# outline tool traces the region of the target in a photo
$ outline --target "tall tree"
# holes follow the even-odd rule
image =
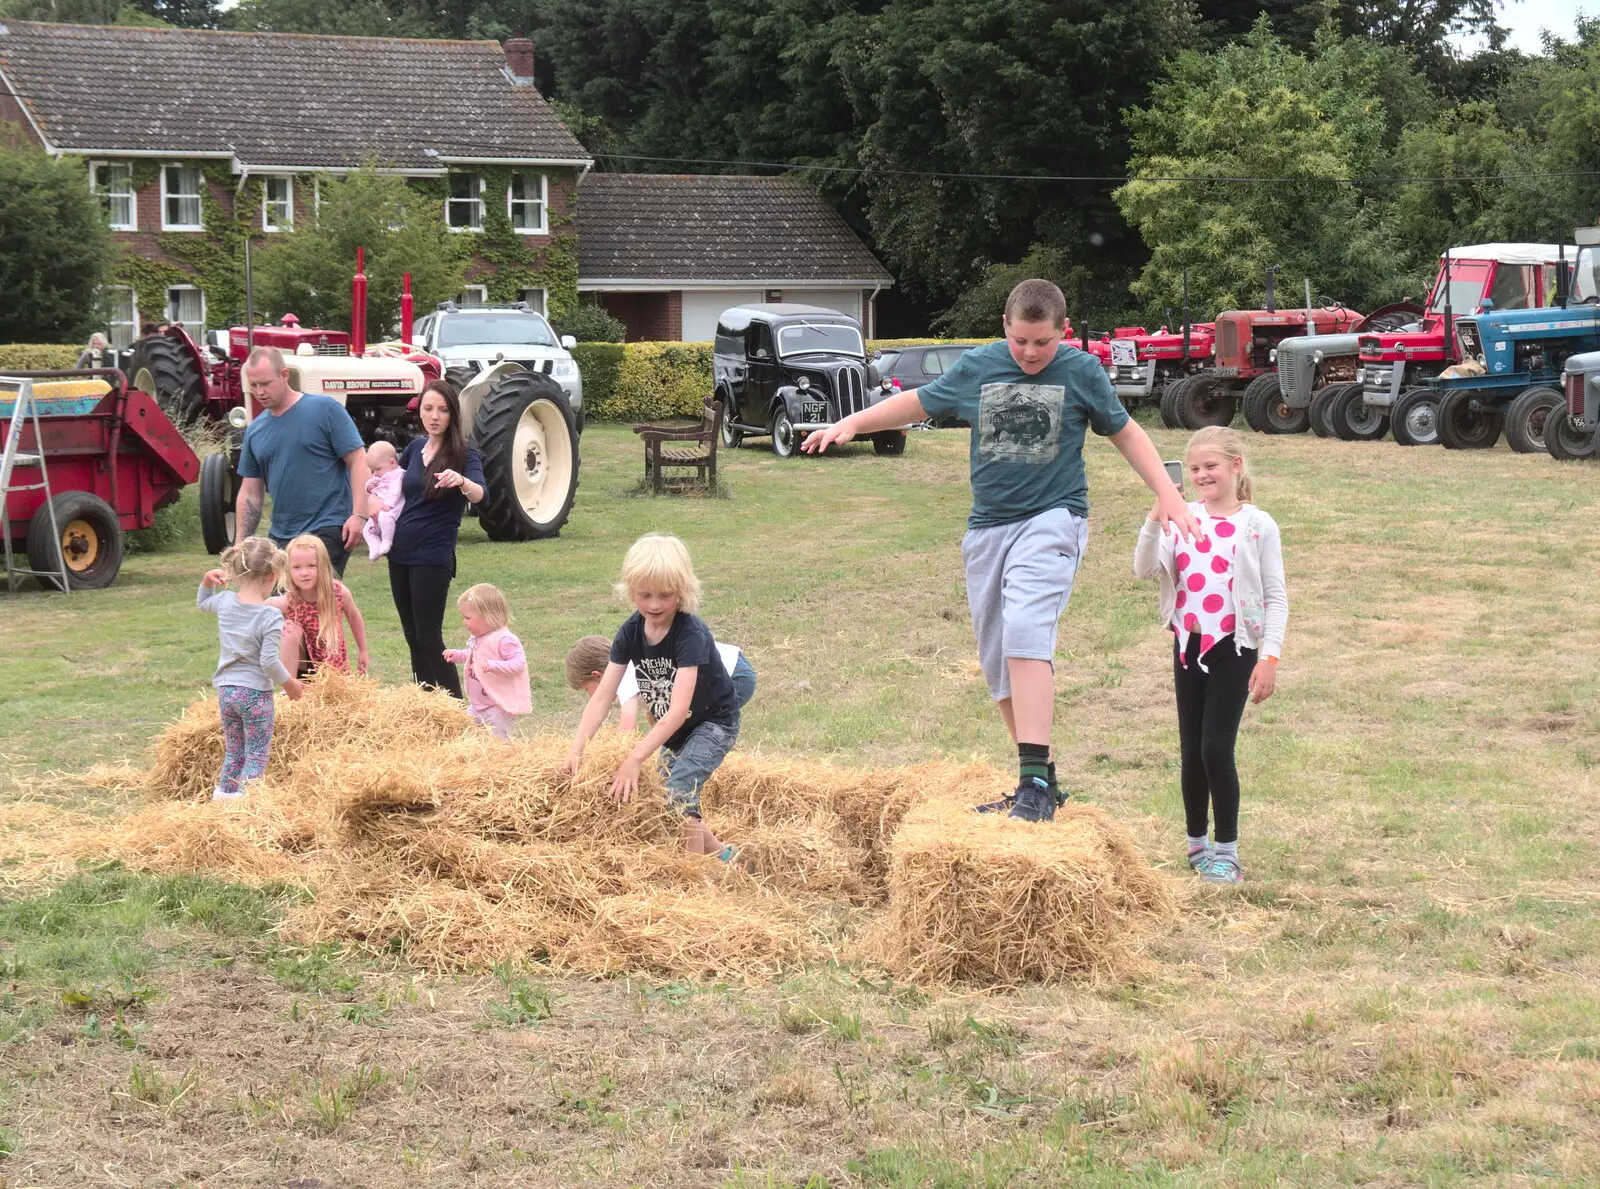
[[[129,0],[0,0],[0,19],[103,25],[138,26],[165,26],[167,22],[156,17]]]
[[[0,292],[7,296],[0,304],[0,342],[68,342],[81,339],[101,322],[99,306],[101,288],[112,262],[113,250],[103,211],[87,184],[82,160],[57,161],[24,140],[19,129],[0,124]]]
[[[305,220],[261,249],[254,263],[257,300],[266,311],[295,313],[303,324],[342,327],[351,324],[351,284],[357,247],[366,247],[366,270],[369,281],[369,319],[374,330],[397,322],[403,274],[410,271],[418,308],[428,308],[461,292],[470,251],[469,237],[451,234],[444,221],[441,200],[424,194],[399,177],[379,174],[370,165],[340,178],[323,179],[317,219]]]
[[[226,13],[225,24],[230,29],[254,31],[308,33],[332,35],[428,37],[439,33],[426,14],[418,7],[379,0],[348,0],[335,6],[316,0],[241,0]]]

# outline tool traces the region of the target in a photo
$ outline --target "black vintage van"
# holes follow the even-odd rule
[[[873,405],[892,394],[893,385],[879,379],[876,368],[868,364],[860,326],[854,318],[830,309],[796,304],[751,304],[726,309],[719,318],[714,345],[714,383],[716,398],[724,404],[723,445],[735,449],[746,435],[770,435],[774,453],[783,458],[795,456],[806,434]],[[906,429],[898,428],[870,436],[878,454],[898,455],[905,450]]]

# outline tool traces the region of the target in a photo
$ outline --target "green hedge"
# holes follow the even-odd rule
[[[82,346],[41,344],[0,344],[0,375],[9,370],[22,371],[59,370],[74,367],[83,350]]]
[[[712,344],[708,342],[644,342],[619,344],[581,343],[572,352],[582,374],[587,419],[633,423],[676,417],[696,417],[712,387]],[[870,340],[867,344],[869,353],[880,349],[954,341],[937,339]]]

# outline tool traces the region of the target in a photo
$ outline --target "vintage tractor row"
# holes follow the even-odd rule
[[[161,366],[161,374],[147,373],[158,391],[175,375],[191,386],[197,376],[203,377],[203,395],[197,398],[192,387],[180,389],[179,411],[216,405],[228,408],[227,421],[237,432],[230,451],[209,455],[202,463],[200,501],[202,531],[207,550],[215,553],[232,542],[238,485],[237,464],[243,429],[261,411],[245,396],[241,372],[252,348],[271,345],[283,352],[294,390],[331,396],[346,407],[366,443],[385,439],[400,448],[422,432],[416,413],[424,386],[443,372],[440,359],[411,347],[412,311],[408,277],[402,300],[400,341],[366,345],[366,278],[358,257],[352,333],[302,328],[290,314],[276,327],[236,327],[229,331],[226,358],[205,365],[192,339],[180,329],[136,347],[135,380],[142,376],[138,360]],[[525,541],[556,536],[570,515],[579,481],[579,437],[574,413],[563,389],[550,375],[504,360],[476,374],[458,374],[462,414],[472,446],[482,455],[487,495],[475,511],[486,534],[495,541]]]

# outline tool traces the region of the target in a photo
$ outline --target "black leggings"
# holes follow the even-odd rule
[[[1248,684],[1257,660],[1257,650],[1246,648],[1236,654],[1233,634],[1223,636],[1204,657],[1209,673],[1199,669],[1200,635],[1191,633],[1187,644],[1187,668],[1182,662],[1174,639],[1174,677],[1181,746],[1181,786],[1189,837],[1206,836],[1208,804],[1214,806],[1216,843],[1237,842],[1240,788],[1234,753],[1238,729],[1248,697]]]
[[[444,689],[457,698],[463,697],[457,666],[443,659],[444,646],[442,627],[453,573],[449,567],[425,565],[409,566],[390,561],[388,568],[392,593],[404,636],[409,648],[414,679],[420,684]]]

